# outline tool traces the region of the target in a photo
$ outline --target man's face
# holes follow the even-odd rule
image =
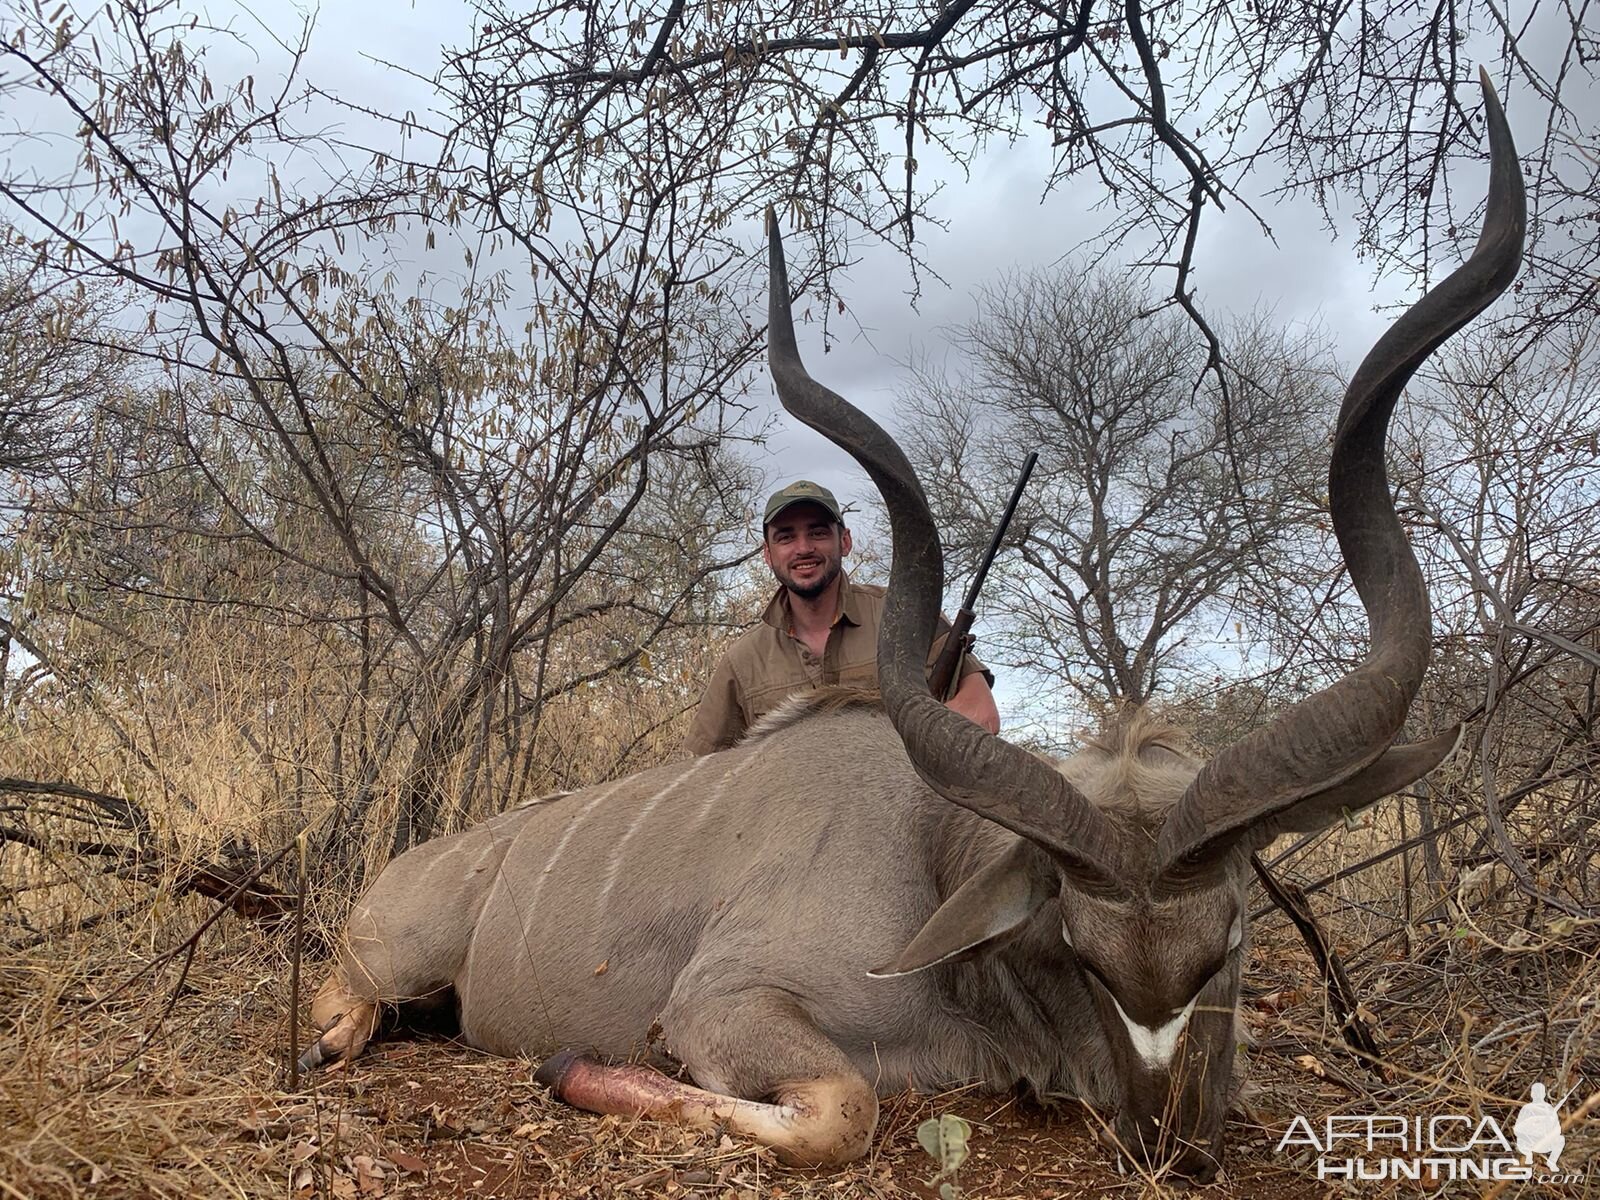
[[[840,574],[843,556],[851,551],[851,536],[848,530],[837,524],[820,505],[802,502],[784,508],[766,527],[763,548],[763,558],[781,584],[803,598],[812,599],[824,592]]]

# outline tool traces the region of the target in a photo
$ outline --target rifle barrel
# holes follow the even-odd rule
[[[977,600],[991,565],[998,552],[1038,458],[1038,451],[1030,451],[1023,465],[1021,472],[1002,516],[996,528],[990,544],[974,576],[962,606],[965,610],[975,610]]]

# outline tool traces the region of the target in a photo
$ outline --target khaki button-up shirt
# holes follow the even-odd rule
[[[736,641],[716,668],[697,709],[685,746],[691,754],[702,755],[734,745],[754,722],[795,693],[835,684],[873,690],[878,687],[877,646],[885,588],[852,583],[841,573],[840,608],[820,657],[794,635],[787,590],[780,587],[757,625]],[[941,615],[937,635],[928,653],[930,671],[941,651],[950,627]],[[992,684],[992,676],[974,657],[965,655],[958,673],[959,679],[980,671]]]

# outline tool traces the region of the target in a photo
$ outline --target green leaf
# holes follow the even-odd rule
[[[917,1137],[924,1150],[940,1164],[940,1175],[953,1174],[968,1157],[971,1126],[966,1120],[954,1114],[946,1113],[935,1119],[929,1119],[918,1126]]]

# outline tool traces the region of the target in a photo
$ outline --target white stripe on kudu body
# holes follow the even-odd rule
[[[1119,1016],[1128,1031],[1133,1048],[1143,1062],[1151,1068],[1164,1068],[1170,1064],[1179,1038],[1192,1015],[1198,1000],[1198,994],[1180,1010],[1175,1010],[1173,1018],[1161,1026],[1153,1029],[1133,1020],[1122,1007],[1113,994],[1111,998]]]
[[[720,801],[729,785],[736,780],[748,769],[761,761],[760,755],[748,755],[718,780],[714,787],[707,790],[703,796],[692,821],[687,827],[692,840],[702,834],[705,829],[713,811]]]
[[[527,902],[527,911],[533,911],[545,882],[552,872],[563,851],[575,832],[592,810],[629,780],[625,778],[599,791],[568,824],[535,881],[534,889]]]
[[[693,759],[676,779],[656,793],[639,811],[620,840],[615,844],[600,895],[600,902],[603,906],[617,882],[628,844],[660,803],[677,790],[700,770],[705,764],[715,762],[715,756],[708,755]]]

